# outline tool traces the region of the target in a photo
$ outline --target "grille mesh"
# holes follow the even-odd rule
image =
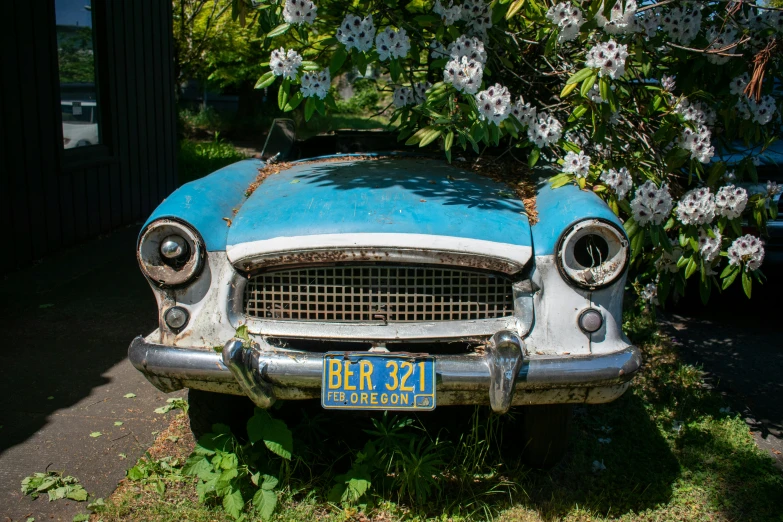
[[[484,319],[508,316],[513,313],[512,281],[503,277],[470,270],[396,266],[343,266],[339,267],[315,267],[262,273],[251,277],[246,287],[244,299],[245,313],[252,317],[281,320],[349,322],[421,322]]]

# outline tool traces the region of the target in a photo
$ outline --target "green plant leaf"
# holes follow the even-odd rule
[[[267,33],[267,38],[273,38],[281,35],[286,33],[290,29],[291,25],[290,23],[284,23],[279,25]]]
[[[316,109],[315,101],[314,101],[313,97],[308,97],[304,107],[305,121],[309,122],[312,116]]]
[[[348,54],[344,46],[340,45],[334,53],[331,60],[329,68],[331,75],[334,76],[338,72],[345,62],[347,58]]]
[[[248,436],[253,445],[259,441],[263,441],[266,447],[273,453],[287,460],[290,460],[293,452],[293,439],[292,434],[283,421],[277,419],[273,419],[266,410],[256,409],[254,416],[249,419],[247,424]]]
[[[744,291],[746,295],[749,299],[751,298],[752,284],[752,279],[747,271],[742,270],[742,286]]]
[[[687,279],[691,277],[696,271],[698,266],[694,258],[692,257],[691,257],[688,262],[685,273],[685,278]]]
[[[263,475],[263,481],[260,487],[265,490],[271,490],[275,488],[279,482],[277,478],[271,475]]]
[[[271,85],[275,81],[276,77],[273,71],[268,71],[259,78],[254,87],[256,89],[260,89],[265,88]]]
[[[253,504],[263,521],[269,520],[274,512],[277,502],[277,496],[273,491],[265,489],[259,489],[255,494],[253,498]]]
[[[278,90],[278,105],[281,110],[285,107],[288,101],[289,96],[290,92],[290,80],[286,78],[283,80],[282,84]]]
[[[532,167],[537,163],[540,156],[540,149],[536,147],[534,147],[531,151],[528,157],[528,164],[531,168]],[[552,183],[552,188],[556,188],[554,183]]]
[[[244,500],[241,493],[237,488],[229,494],[223,497],[222,504],[225,511],[235,519],[238,519],[241,515],[244,508]]]
[[[125,398],[135,398],[136,396],[136,394],[132,393],[128,393],[123,396]]]
[[[595,73],[595,69],[591,68],[584,68],[574,74],[566,81],[566,85],[578,84],[591,76]]]
[[[95,438],[103,436],[101,435],[103,434],[99,431],[94,432],[90,433],[90,437]]]

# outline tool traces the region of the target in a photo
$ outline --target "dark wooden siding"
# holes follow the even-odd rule
[[[0,35],[0,170],[0,224],[4,232],[5,243],[0,260],[0,274],[15,269],[58,250],[126,225],[142,221],[176,186],[176,115],[174,99],[172,20],[171,3],[159,0],[93,0],[94,24],[99,37],[95,49],[99,72],[102,137],[106,146],[96,148],[93,154],[82,148],[79,160],[60,148],[62,144],[54,1],[7,0],[4,4],[6,24]]]

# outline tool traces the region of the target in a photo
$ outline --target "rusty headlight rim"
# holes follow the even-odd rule
[[[556,248],[556,264],[561,277],[569,284],[578,288],[593,290],[604,288],[614,283],[623,276],[629,265],[630,253],[629,242],[623,229],[613,222],[603,218],[588,218],[573,223],[565,229],[558,240]],[[577,262],[574,250],[579,240],[590,235],[595,235],[606,243],[607,258],[596,267],[584,266]]]
[[[149,281],[162,288],[177,288],[191,283],[201,272],[205,266],[206,250],[204,241],[198,232],[187,222],[174,218],[162,218],[149,223],[141,233],[137,246],[137,258],[142,272]],[[188,257],[175,266],[161,255],[160,246],[163,241],[173,235],[181,236],[188,244]]]

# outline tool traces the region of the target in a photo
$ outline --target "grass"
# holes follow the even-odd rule
[[[218,136],[211,141],[196,141],[184,139],[179,142],[178,159],[179,185],[183,184],[200,178],[225,166],[245,158],[245,156],[236,150],[233,145],[222,140]]]
[[[745,423],[738,415],[721,413],[721,398],[704,386],[700,369],[683,363],[669,340],[658,332],[652,317],[629,318],[624,329],[644,351],[645,363],[628,393],[612,404],[576,407],[570,452],[558,466],[547,472],[531,470],[520,464],[520,453],[516,438],[520,425],[519,415],[493,416],[483,408],[445,407],[418,418],[407,430],[414,430],[422,438],[434,441],[448,464],[438,479],[438,490],[425,502],[413,503],[379,484],[368,504],[358,507],[342,506],[325,501],[335,475],[348,471],[356,454],[370,438],[380,444],[384,437],[365,433],[379,417],[365,413],[325,414],[315,405],[301,403],[284,405],[276,414],[293,427],[296,458],[290,470],[291,480],[280,494],[280,506],[272,519],[284,521],[312,520],[335,521],[448,520],[555,521],[771,521],[782,520],[783,477],[766,454],[757,448]],[[152,484],[124,481],[98,516],[100,520],[230,520],[220,509],[198,505],[193,479],[176,475],[161,497]],[[193,446],[185,418],[180,416],[152,447],[151,456],[184,458]],[[602,462],[606,470],[593,471],[593,462]]]

